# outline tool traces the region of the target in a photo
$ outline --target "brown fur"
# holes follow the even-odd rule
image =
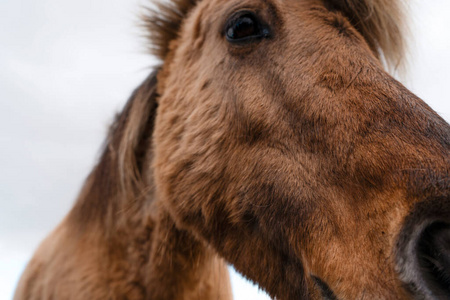
[[[410,245],[425,225],[434,220],[448,223],[450,126],[424,103],[383,70],[380,55],[396,65],[403,52],[400,1],[303,0],[213,0],[189,1],[173,0],[168,6],[160,5],[161,13],[146,18],[157,54],[163,61],[162,68],[150,76],[135,92],[113,126],[100,161],[89,177],[76,204],[65,220],[39,248],[21,279],[14,299],[231,299],[230,289],[225,260],[276,299],[410,299],[414,296],[432,299],[426,285],[416,275]],[[222,35],[227,18],[240,8],[256,11],[272,29],[271,37],[243,46],[231,46]]]

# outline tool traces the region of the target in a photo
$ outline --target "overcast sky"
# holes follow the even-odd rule
[[[107,128],[115,112],[121,108],[131,92],[145,77],[155,62],[145,51],[145,42],[137,25],[139,8],[146,0],[39,0],[0,0],[0,300],[10,299],[19,276],[37,245],[69,210],[86,176],[95,162]],[[450,17],[450,0],[411,0],[411,30],[414,41],[410,46],[411,55],[408,74],[403,83],[427,102],[448,121],[450,120]],[[265,298],[263,294],[256,295],[257,290],[233,274],[233,286],[236,300]]]

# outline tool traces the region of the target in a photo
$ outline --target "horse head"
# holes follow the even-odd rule
[[[145,18],[155,52],[162,62],[160,67],[137,89],[112,127],[103,155],[89,177],[75,206],[63,222],[40,247],[23,275],[15,299],[230,299],[226,261],[276,299],[450,299],[450,188],[449,173],[450,127],[438,114],[386,72],[383,61],[394,67],[400,64],[404,49],[401,1],[382,0],[173,0],[162,4]]]
[[[158,78],[158,107],[154,137],[154,171],[158,197],[179,227],[193,232],[241,272],[279,299],[305,299],[323,296],[328,299],[402,299],[417,295],[430,299],[450,294],[450,243],[449,158],[450,128],[435,112],[388,74],[379,59],[383,57],[396,65],[403,51],[400,5],[399,1],[285,1],[267,0],[228,1],[197,1],[185,16],[176,36],[166,41],[157,36],[159,54],[164,62]],[[149,26],[154,29],[160,19],[149,18]]]

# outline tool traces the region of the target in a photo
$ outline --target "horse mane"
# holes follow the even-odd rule
[[[405,27],[404,5],[403,0],[323,0],[329,9],[340,11],[362,35],[376,56],[380,59],[384,59],[387,65],[394,69],[401,66],[404,60],[406,46],[405,39]],[[144,26],[147,31],[147,36],[150,41],[150,49],[153,55],[164,61],[169,51],[170,42],[177,38],[182,23],[192,8],[196,6],[198,0],[160,0],[155,3],[154,8],[149,8],[143,18]]]
[[[151,141],[157,105],[156,79],[157,71],[156,69],[132,94],[121,113],[117,115],[115,120],[110,127],[108,136],[103,147],[104,148],[97,164],[87,179],[75,205],[70,214],[70,218],[80,225],[87,224],[91,221],[98,221],[103,222],[105,228],[116,228],[120,222],[119,213],[131,213],[140,197],[146,197],[145,189],[144,174],[145,163],[151,159],[147,156],[153,153],[147,150],[152,147]]]

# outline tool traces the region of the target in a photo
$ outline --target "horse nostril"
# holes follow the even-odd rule
[[[450,295],[450,223],[440,222],[434,222],[426,227],[419,237],[417,244],[417,257],[420,276],[435,297]]]

